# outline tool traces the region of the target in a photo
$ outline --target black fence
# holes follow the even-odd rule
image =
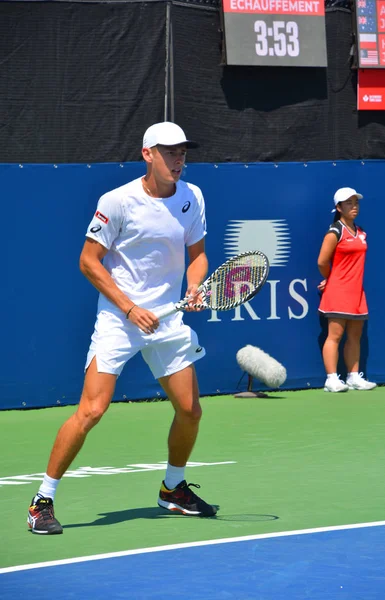
[[[112,2],[88,2],[0,1],[0,162],[34,163],[134,161],[140,159],[142,133],[152,123],[163,120],[174,120],[186,129],[187,134],[201,143],[201,148],[189,155],[189,161],[212,162],[297,161],[378,158],[385,157],[385,113],[378,111],[357,112],[357,72],[354,66],[353,16],[348,2],[327,3],[326,16],[328,68],[301,68],[231,67],[223,64],[223,54],[220,6],[215,0],[129,2],[120,0]]]

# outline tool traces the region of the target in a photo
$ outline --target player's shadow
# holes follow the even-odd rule
[[[86,527],[117,524],[136,519],[151,519],[174,518],[184,517],[177,513],[169,513],[159,507],[145,507],[143,508],[138,508],[98,514],[98,518],[91,522],[85,523],[77,523],[65,525],[62,527],[66,529],[73,528]],[[211,519],[217,518],[215,517],[208,517]]]
[[[63,526],[63,529],[112,525],[121,523],[137,519],[154,519],[185,518],[182,514],[166,512],[159,507],[145,507],[105,513],[99,513],[97,518],[92,522],[68,524]],[[221,515],[217,515],[209,518],[210,520],[233,521],[266,521],[275,520],[279,518],[278,516],[265,514],[255,514]]]

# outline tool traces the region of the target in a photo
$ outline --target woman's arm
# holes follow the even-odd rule
[[[326,234],[323,241],[319,255],[318,260],[318,268],[322,276],[326,279],[329,277],[331,270],[331,263],[334,252],[338,243],[338,240],[335,234],[331,232]]]

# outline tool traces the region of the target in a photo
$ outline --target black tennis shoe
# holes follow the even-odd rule
[[[61,525],[54,515],[54,511],[53,502],[51,498],[40,496],[35,502],[35,497],[34,497],[29,508],[27,521],[29,530],[37,534],[63,534],[63,529]]]
[[[187,484],[185,480],[184,480],[171,490],[166,487],[164,481],[162,483],[159,494],[158,503],[159,506],[173,512],[178,512],[182,514],[191,516],[208,517],[214,516],[217,513],[218,507],[208,504],[198,496],[190,489],[191,487],[200,488],[198,484],[191,483]]]

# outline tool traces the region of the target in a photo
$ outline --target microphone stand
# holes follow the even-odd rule
[[[235,399],[236,398],[269,398],[269,396],[264,392],[259,391],[257,392],[253,392],[252,389],[253,378],[250,374],[246,374],[248,375],[248,382],[247,391],[241,392],[234,394]],[[238,385],[242,379],[244,375],[245,374],[243,374],[240,381],[239,380]]]

